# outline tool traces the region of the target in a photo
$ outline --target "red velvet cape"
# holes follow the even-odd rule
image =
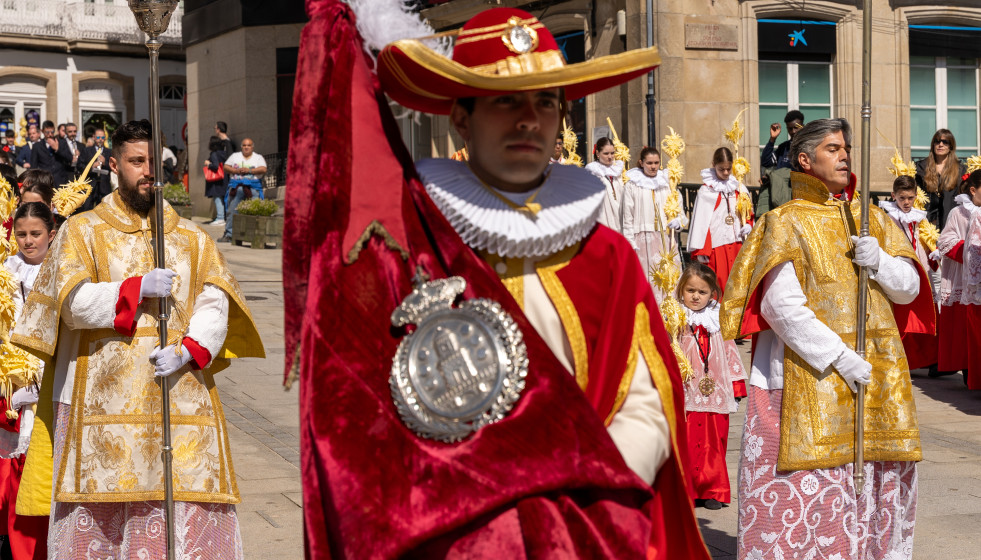
[[[590,403],[530,325],[494,273],[458,237],[424,192],[364,53],[349,8],[335,0],[308,0],[309,24],[304,28],[294,102],[289,173],[291,179],[284,257],[285,328],[288,380],[298,373],[306,554],[307,558],[474,557],[543,557],[633,558],[647,554],[652,514],[660,499],[627,468]],[[408,292],[417,266],[433,278],[459,274],[469,282],[464,298],[485,297],[501,302],[523,331],[531,365],[525,391],[507,419],[483,429],[463,442],[451,445],[418,438],[400,422],[387,386],[391,359],[405,331],[391,328],[390,313]],[[675,474],[677,488],[684,493],[686,482]]]

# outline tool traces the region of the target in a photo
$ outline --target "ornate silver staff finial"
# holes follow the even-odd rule
[[[164,33],[167,29],[172,15],[176,9],[178,4],[178,0],[128,0],[129,7],[133,13],[141,30],[150,37],[156,37]]]
[[[162,44],[158,37],[167,29],[170,19],[178,4],[178,0],[129,0],[128,4],[136,19],[139,27],[149,37],[145,43],[148,50],[150,66],[150,113],[152,129],[151,149],[155,154],[153,167],[154,177],[153,191],[154,207],[153,233],[155,268],[167,268],[164,240],[164,206],[162,172],[158,57]],[[162,450],[165,520],[167,535],[167,559],[175,559],[175,541],[172,456],[170,409],[170,377],[160,378],[162,397]],[[159,347],[164,349],[168,343],[169,304],[167,298],[159,298],[158,321]]]

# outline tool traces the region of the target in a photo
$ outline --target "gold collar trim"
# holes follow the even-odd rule
[[[94,210],[99,217],[114,228],[125,233],[134,233],[143,229],[143,220],[141,216],[130,208],[121,198],[118,190],[107,197]],[[168,203],[164,200],[164,233],[170,233],[176,228],[180,218]],[[151,211],[148,215],[147,226],[152,231],[156,212]]]

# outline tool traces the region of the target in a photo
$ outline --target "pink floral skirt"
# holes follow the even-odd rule
[[[864,492],[856,499],[852,476],[853,464],[826,469],[786,472],[776,471],[782,391],[750,387],[739,469],[738,496],[738,558],[755,560],[792,558],[830,560],[899,560],[912,558],[917,484],[916,464],[912,462],[866,462]]]
[[[165,560],[167,543],[164,507],[161,501],[138,502],[78,503],[54,501],[49,525],[48,542],[48,558],[53,560],[71,558]],[[243,547],[235,506],[230,504],[175,502],[175,558],[226,560],[240,560],[244,558]],[[56,423],[54,443],[54,464],[59,465],[67,428],[70,406],[56,402]]]

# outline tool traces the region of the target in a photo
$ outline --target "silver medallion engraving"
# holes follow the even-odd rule
[[[392,314],[392,324],[398,328],[412,323],[418,327],[402,340],[393,359],[390,382],[392,396],[403,423],[420,436],[446,442],[458,441],[484,426],[502,419],[513,406],[525,385],[528,361],[522,334],[513,320],[498,303],[487,299],[465,300],[456,308],[453,303],[466,287],[466,281],[458,276],[419,283]]]

